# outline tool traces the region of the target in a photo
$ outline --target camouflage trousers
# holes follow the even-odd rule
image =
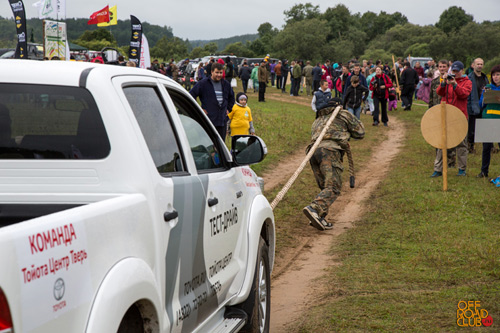
[[[311,207],[317,211],[320,217],[325,217],[328,213],[329,208],[340,194],[342,183],[341,177],[343,170],[342,157],[343,159],[343,152],[336,150],[331,150],[324,148],[318,148],[313,155],[310,162],[316,181],[321,191],[311,203]]]

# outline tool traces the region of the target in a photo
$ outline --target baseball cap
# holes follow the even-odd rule
[[[459,61],[455,61],[452,65],[451,67],[451,71],[459,71],[464,69],[464,67],[463,63]]]

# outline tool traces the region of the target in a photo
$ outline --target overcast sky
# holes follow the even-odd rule
[[[284,23],[284,10],[290,9],[294,4],[310,2],[314,5],[319,5],[321,12],[340,3],[344,4],[350,9],[351,14],[371,11],[377,13],[384,11],[388,13],[399,11],[408,18],[409,22],[420,25],[435,24],[444,10],[455,5],[463,8],[468,14],[472,14],[476,22],[499,20],[500,0],[428,0],[412,1],[404,0],[400,1],[386,0],[351,0],[339,1],[331,0],[309,1],[267,0],[234,1],[228,0],[212,0],[208,1],[192,0],[161,1],[155,0],[150,1],[124,0],[109,2],[102,0],[66,0],[67,18],[88,18],[92,13],[108,5],[112,6],[117,5],[118,19],[124,20],[129,18],[131,14],[137,16],[141,21],[162,26],[170,26],[173,30],[174,35],[186,39],[194,40],[201,39],[215,39],[245,34],[257,33],[257,29],[261,23],[268,22],[274,26],[281,29]],[[8,1],[4,0],[0,2],[0,17],[13,17]],[[32,4],[39,0],[24,0],[28,18],[34,17],[38,15]]]

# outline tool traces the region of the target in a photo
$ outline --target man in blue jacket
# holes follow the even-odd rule
[[[355,63],[353,67],[353,71],[351,72],[351,76],[348,77],[347,78],[345,84],[343,88],[343,92],[347,91],[347,89],[351,84],[351,77],[352,75],[357,75],[359,78],[359,83],[363,86],[367,88],[368,88],[368,81],[367,83],[366,78],[361,72],[361,67],[359,63]]]
[[[321,77],[323,73],[322,71],[321,64],[319,63],[317,63],[315,67],[314,67],[312,71],[313,77],[313,94],[314,96],[314,92],[318,91],[320,86]],[[332,80],[333,82],[333,77]]]
[[[222,80],[223,72],[223,65],[219,63],[213,63],[211,67],[211,76],[207,77],[200,81],[190,90],[190,94],[195,98],[199,97],[202,108],[216,129],[223,140],[225,141],[227,125],[227,114],[231,111],[235,101],[233,90],[230,85],[226,80]]]

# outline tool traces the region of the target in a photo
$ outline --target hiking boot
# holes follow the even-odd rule
[[[476,177],[479,178],[486,178],[489,176],[481,171]]]
[[[379,122],[378,121],[374,121],[372,125],[373,126],[378,126]]]
[[[323,225],[325,229],[325,230],[329,230],[333,229],[333,224],[329,222],[327,222],[323,217],[319,219],[321,220],[320,221]]]
[[[429,177],[435,178],[433,177],[438,177],[442,176],[442,172],[434,171],[432,175]]]
[[[320,220],[320,221],[323,225],[325,229],[325,230],[329,230],[333,229],[333,224],[326,221],[325,219],[321,217]],[[314,226],[310,221],[309,224],[310,226]]]
[[[319,230],[324,231],[328,227],[332,228],[332,226],[328,226],[328,223],[322,218],[318,215],[317,211],[310,206],[306,206],[303,210],[303,212],[310,221],[311,225]]]
[[[383,123],[385,127],[388,127],[388,123],[386,122]]]
[[[458,172],[457,176],[466,176],[466,171],[464,170],[459,169]]]

